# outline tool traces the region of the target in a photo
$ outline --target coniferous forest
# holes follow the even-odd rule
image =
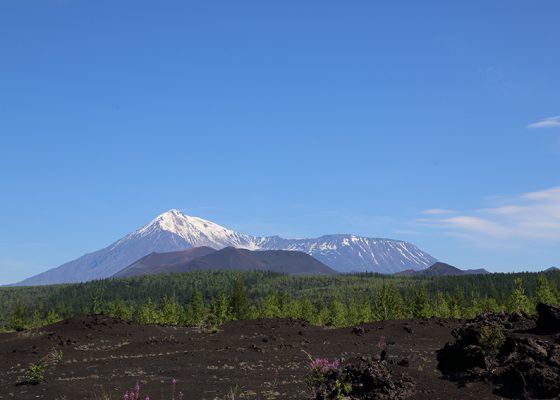
[[[292,276],[264,271],[244,272],[211,271],[136,277],[125,279],[109,279],[77,284],[26,287],[0,288],[0,330],[19,330],[46,325],[75,315],[104,313],[111,316],[145,324],[206,326],[213,327],[234,320],[282,317],[302,319],[316,325],[347,326],[378,320],[439,317],[452,318],[470,318],[487,311],[519,311],[532,314],[538,302],[559,304],[560,271],[433,277],[396,277],[377,274],[345,274],[333,276]]]

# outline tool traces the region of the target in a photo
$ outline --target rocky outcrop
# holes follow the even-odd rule
[[[340,370],[328,375],[326,383],[316,390],[314,400],[338,399],[342,398],[350,400],[370,400],[368,399],[393,400],[404,399],[409,397],[415,393],[415,384],[411,377],[404,373],[397,376],[390,371],[388,363],[386,360],[363,357],[346,361]]]
[[[537,329],[542,333],[560,333],[560,307],[541,303],[537,305],[538,320],[537,318]]]
[[[560,331],[560,308],[540,303],[537,307],[538,315],[537,319],[521,314],[484,314],[468,322],[453,332],[455,342],[446,344],[438,353],[438,367],[444,375],[452,379],[463,381],[468,380],[490,380],[498,386],[497,394],[511,398],[530,399],[552,399],[560,397],[560,337],[549,335]]]

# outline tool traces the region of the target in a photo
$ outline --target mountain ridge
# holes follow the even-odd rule
[[[175,208],[158,216],[145,225],[104,248],[90,253],[17,283],[18,286],[79,282],[110,277],[126,267],[152,252],[170,252],[205,246],[220,249],[230,246],[252,250],[288,250],[305,252],[338,272],[371,272],[392,273],[408,269],[417,270],[427,268],[437,260],[410,243],[401,240],[370,238],[354,235],[324,235],[318,238],[302,239],[287,239],[277,236],[260,237],[237,232],[201,218],[188,216]]]
[[[434,276],[460,276],[464,275],[485,274],[489,274],[490,272],[484,269],[471,269],[463,270],[446,263],[441,262],[437,262],[432,265],[426,269],[422,270],[407,270],[399,272],[394,274],[396,276],[421,276],[425,277]]]
[[[112,277],[135,276],[130,274],[131,270],[135,272],[164,273],[173,273],[203,270],[231,270],[242,271],[265,270],[296,275],[333,275],[337,272],[306,253],[286,250],[253,250],[227,247],[220,250],[216,250],[189,260],[180,260],[180,252],[174,252],[178,261],[170,264],[160,265],[156,259],[152,264],[152,268],[141,271],[126,268]],[[193,250],[197,250],[202,248],[192,248],[184,251],[188,258]]]
[[[145,256],[119,271],[110,277],[114,278],[122,278],[140,275],[149,275],[161,273],[165,271],[165,267],[189,262],[197,258],[213,253],[218,250],[205,246],[200,247],[196,247],[180,251],[159,253],[161,252],[153,252]]]

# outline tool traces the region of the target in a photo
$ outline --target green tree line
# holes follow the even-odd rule
[[[77,284],[7,288],[0,288],[0,330],[18,330],[45,325],[79,314],[104,314],[144,324],[216,326],[233,320],[267,318],[298,318],[317,325],[350,326],[372,321],[395,319],[440,317],[451,318],[471,318],[480,313],[494,311],[521,311],[532,314],[538,302],[559,304],[560,272],[476,275],[449,277],[396,277],[377,274],[344,274],[333,276],[292,276],[264,271],[245,272],[219,271],[185,273],[137,277],[125,279],[109,279]]]

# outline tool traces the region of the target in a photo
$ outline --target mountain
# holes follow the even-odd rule
[[[164,253],[153,252],[137,261],[113,275],[114,278],[122,278],[140,275],[148,275],[169,272],[173,272],[166,269],[170,266],[181,265],[186,264],[195,259],[216,252],[216,250],[210,247],[202,246],[181,251],[177,251]]]
[[[147,261],[145,256],[144,261],[140,264],[144,266],[141,271],[127,268],[113,276],[120,277],[128,270],[128,277],[133,272],[140,272],[140,274],[186,272],[200,270],[218,270],[216,269],[242,271],[265,270],[296,275],[310,275],[314,274],[327,275],[336,274],[336,271],[325,265],[306,253],[296,251],[276,250],[269,250],[255,251],[231,247],[227,247],[218,251],[214,250],[202,256],[188,260],[192,255],[194,251],[202,248],[189,249],[183,252],[173,252],[175,261],[165,265],[155,265],[150,269],[145,267],[148,262],[152,262],[161,255],[152,257]],[[207,252],[206,248],[201,252]],[[186,255],[181,258],[181,254]]]
[[[486,274],[490,273],[484,269],[476,269],[462,270],[458,268],[445,263],[440,262],[436,262],[428,268],[423,270],[418,270],[418,271],[410,269],[393,274],[396,276],[427,276],[425,277],[434,276],[458,276],[463,275]]]
[[[426,268],[438,260],[407,242],[388,239],[367,238],[354,235],[330,235],[312,239],[285,239],[277,236],[267,237],[258,237],[237,232],[200,218],[188,216],[177,210],[171,210],[160,215],[144,226],[103,249],[85,255],[74,260],[20,282],[16,285],[33,285],[78,282],[109,277],[154,251],[159,253],[179,251],[202,246],[218,249],[229,247],[243,248],[251,250],[284,250],[301,251],[311,255],[328,266],[340,272],[370,272],[393,273],[409,269],[417,270]]]
[[[258,243],[262,249],[282,249],[300,251],[310,254],[318,260],[340,272],[369,272],[392,273],[408,269],[420,270],[425,268],[438,261],[409,242],[387,239],[362,237],[354,235],[338,235],[328,235],[313,239],[284,239],[277,236],[264,238]]]
[[[176,210],[170,210],[154,219],[146,225],[104,248],[22,281],[17,285],[35,285],[79,282],[109,277],[143,257],[153,252],[170,252],[205,246],[217,249],[229,246],[248,248],[257,248],[250,236],[237,233],[206,220],[199,218],[187,216]]]

